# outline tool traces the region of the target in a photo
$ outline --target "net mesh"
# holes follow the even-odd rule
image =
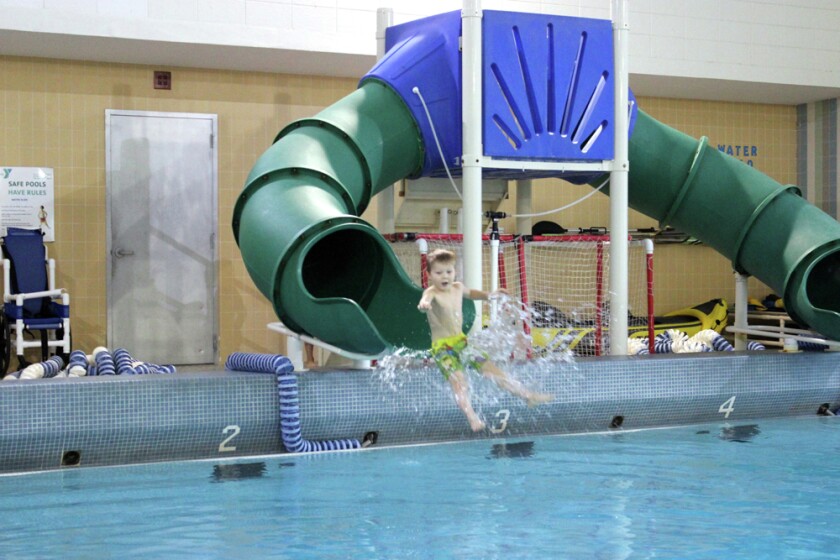
[[[571,349],[578,357],[603,355],[609,352],[610,246],[609,236],[591,236],[560,236],[525,238],[503,236],[499,245],[499,285],[525,308],[523,329],[531,335],[535,352]],[[631,336],[646,336],[648,321],[648,290],[652,288],[643,241],[630,241],[628,253],[628,325]],[[414,236],[397,235],[392,240],[392,248],[408,274],[417,285],[424,286],[423,269],[425,263],[417,239],[422,239],[430,252],[436,249],[448,249],[458,256],[457,275],[463,279],[463,246],[460,235],[418,235]],[[492,253],[489,239],[484,239],[482,246],[482,276],[485,290],[490,287]],[[486,325],[489,309],[485,301],[484,312]]]

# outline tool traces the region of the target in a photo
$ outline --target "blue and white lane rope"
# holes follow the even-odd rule
[[[32,379],[51,378],[60,373],[64,366],[64,360],[59,356],[54,356],[44,361],[29,365],[20,371],[8,375],[6,378]]]
[[[116,370],[119,375],[133,375],[138,373],[132,364],[135,360],[125,348],[118,348],[113,351],[113,358],[116,366]]]
[[[88,374],[88,362],[86,354],[81,350],[78,349],[71,352],[69,357],[68,364],[67,375],[70,377],[82,377]]]
[[[294,367],[287,357],[280,355],[247,353],[235,352],[228,356],[225,365],[226,369],[234,371],[265,373],[274,373],[277,377],[282,439],[284,447],[290,452],[305,452],[355,449],[363,447],[358,439],[346,439],[315,441],[307,440],[302,438],[300,412],[298,395],[297,378],[294,372]]]
[[[114,359],[105,347],[99,347],[94,350],[94,359],[98,375],[116,375],[117,373],[116,367]]]
[[[666,331],[657,335],[654,340],[654,350],[656,354],[671,353],[672,349],[672,341],[669,334]]]
[[[41,362],[44,368],[44,378],[51,378],[56,376],[64,367],[64,362],[61,357],[56,355],[51,357],[45,361]]]
[[[177,372],[175,365],[163,365],[138,361],[124,348],[117,348],[113,353],[113,357],[116,364],[117,373],[122,375],[125,374],[129,375],[134,374],[169,374]]]
[[[717,336],[713,337],[711,341],[713,349],[716,351],[734,351],[734,347],[721,335],[719,333]]]

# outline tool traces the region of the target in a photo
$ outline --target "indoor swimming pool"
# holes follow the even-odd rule
[[[344,452],[240,458],[235,461],[203,461],[75,469],[0,477],[0,549],[4,559],[57,558],[585,558],[608,559],[647,558],[835,558],[840,542],[833,518],[840,494],[840,465],[834,456],[840,449],[840,421],[832,417],[806,417],[695,425],[678,428],[382,448]]]

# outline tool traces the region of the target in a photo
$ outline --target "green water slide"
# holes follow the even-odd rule
[[[376,355],[392,347],[429,348],[430,336],[426,317],[415,308],[423,291],[408,278],[390,247],[374,227],[359,218],[373,195],[397,181],[418,172],[423,159],[423,145],[415,121],[400,97],[386,85],[374,79],[366,80],[359,89],[313,117],[296,121],[279,133],[273,145],[258,159],[234,208],[233,231],[247,269],[259,290],[272,302],[277,316],[292,331],[304,333],[353,353]],[[475,320],[472,306],[464,305],[465,329]]]
[[[424,146],[416,124],[400,97],[382,82],[367,79],[359,89],[312,118],[298,121],[284,129],[255,165],[234,210],[233,227],[246,267],[261,292],[272,302],[278,316],[286,326],[352,352],[375,355],[394,347],[428,348],[430,341],[425,317],[415,309],[422,291],[407,276],[388,244],[372,226],[359,218],[372,196],[395,181],[416,173],[422,161]],[[782,295],[793,319],[831,338],[840,340],[840,223],[802,199],[797,187],[784,185],[710,146],[705,138],[698,141],[659,122],[639,110],[630,145],[629,201],[634,209],[695,236],[731,260],[735,269],[758,278]],[[475,319],[466,316],[467,327]]]
[[[746,164],[711,147],[705,137],[698,141],[655,120],[640,110],[630,142],[629,204],[634,209],[696,237],[731,260],[734,269],[758,278],[784,297],[786,309],[793,319],[832,339],[840,340],[840,223],[803,199],[797,186],[782,185]]]

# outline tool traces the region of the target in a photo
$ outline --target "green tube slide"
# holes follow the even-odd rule
[[[394,347],[429,348],[430,338],[426,317],[415,309],[422,292],[407,276],[390,247],[374,227],[359,218],[373,195],[400,179],[418,174],[423,164],[424,148],[421,134],[405,102],[385,83],[368,77],[359,89],[312,118],[298,121],[283,129],[272,146],[258,159],[234,208],[233,227],[247,270],[286,326],[354,353],[378,355]],[[639,110],[630,144],[629,202],[632,208],[696,237],[731,260],[736,270],[755,276],[784,296],[786,308],[794,320],[840,341],[840,223],[802,199],[796,187],[783,185],[709,145],[705,138],[698,141],[659,122]],[[464,305],[465,330],[475,321],[473,305]]]
[[[783,296],[787,311],[795,321],[808,326],[829,338],[840,340],[840,223],[803,199],[797,187],[782,185],[751,167],[709,146],[707,138],[696,140],[659,122],[639,110],[630,144],[629,205],[636,210],[696,237],[731,260],[735,270],[755,276]]]
[[[425,316],[415,308],[423,291],[409,279],[388,244],[374,227],[359,218],[372,196],[396,181],[418,172],[423,160],[423,148],[419,130],[406,105],[392,89],[376,79],[367,79],[360,88],[312,118],[294,122],[279,133],[273,145],[258,159],[234,208],[233,231],[247,269],[259,290],[272,302],[278,318],[293,331],[307,334],[350,352],[377,356],[391,347],[428,348],[431,340]],[[473,323],[472,306],[464,305],[465,329]]]

